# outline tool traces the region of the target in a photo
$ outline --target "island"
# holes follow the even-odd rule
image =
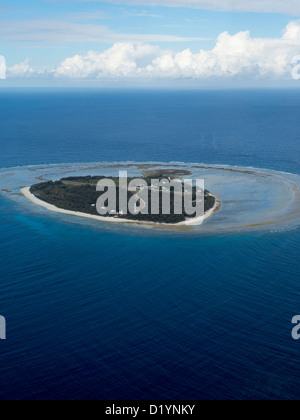
[[[171,214],[163,214],[161,195],[160,200],[159,214],[142,214],[141,212],[137,214],[125,213],[119,208],[119,202],[118,198],[120,193],[119,178],[98,176],[77,176],[75,177],[63,178],[57,181],[52,181],[42,182],[22,190],[23,194],[38,204],[43,205],[51,210],[84,216],[109,221],[114,221],[133,222],[145,224],[178,225],[193,224],[194,218],[190,216],[183,211],[182,214],[175,214],[174,209],[175,195],[178,194],[178,190],[175,191],[173,187],[170,188],[170,204]],[[113,181],[116,185],[117,197],[117,202],[116,207],[111,214],[99,215],[96,204],[101,194],[96,188],[100,179]],[[167,178],[171,182],[176,178],[178,181],[178,174],[182,177],[189,174],[182,172],[178,173],[175,171],[159,171],[144,171],[142,179],[147,185],[149,209],[151,208],[152,186],[153,179],[160,181]],[[206,190],[204,192],[204,218],[202,215],[202,220],[211,216],[220,209],[221,203],[217,196]],[[196,188],[193,185],[193,205],[197,201]],[[184,201],[184,184],[183,181],[180,196]],[[135,193],[127,191],[128,202]],[[128,185],[134,178],[127,178]],[[162,189],[159,190],[159,194],[162,194]]]

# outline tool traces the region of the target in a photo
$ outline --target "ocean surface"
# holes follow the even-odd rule
[[[17,200],[10,200],[4,192],[0,197],[0,313],[7,319],[7,341],[0,341],[0,399],[300,399],[300,343],[291,338],[291,318],[300,313],[300,229],[296,226],[287,230],[199,236],[159,235],[127,229],[98,229],[90,225],[31,211]],[[300,91],[203,91],[191,92],[27,90],[1,90],[0,97],[0,168],[64,163],[133,161],[196,162],[261,168],[300,175]]]

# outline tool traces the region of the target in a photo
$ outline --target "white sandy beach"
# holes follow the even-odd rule
[[[199,225],[212,216],[215,212],[220,210],[221,206],[221,201],[218,197],[214,196],[216,199],[215,206],[210,210],[202,217],[196,218],[189,220],[176,224],[163,224],[152,222],[145,222],[137,221],[115,217],[105,217],[67,210],[62,209],[48,203],[39,199],[29,191],[31,187],[26,187],[21,189],[21,193],[27,198],[35,204],[45,208],[50,211],[63,214],[96,220],[103,222],[118,223],[127,223],[145,225],[162,226],[169,227],[188,226]]]

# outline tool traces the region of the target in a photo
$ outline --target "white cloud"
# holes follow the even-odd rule
[[[249,1],[245,0],[105,0],[108,2],[121,4],[134,5],[160,6],[179,7],[184,7],[208,9],[218,9],[235,11],[254,12],[282,13],[294,15],[300,15],[300,4],[299,0],[253,0]],[[83,1],[98,1],[96,0],[80,0]]]
[[[66,59],[56,71],[56,76],[83,78],[116,77],[133,77],[138,75],[143,67],[139,66],[139,61],[142,62],[150,63],[161,53],[159,48],[149,45],[136,45],[128,43],[119,43],[100,54],[92,51],[85,56],[77,55],[71,58]]]
[[[147,45],[136,45],[129,43],[119,43],[102,53],[90,52],[84,56],[77,56],[66,59],[56,71],[56,76],[83,78],[94,78],[121,77],[134,78],[138,77],[149,78],[183,78],[196,79],[212,77],[223,77],[242,76],[278,78],[287,76],[291,70],[292,57],[300,53],[300,22],[291,22],[285,30],[282,38],[252,38],[249,31],[241,32],[231,36],[227,31],[219,35],[215,47],[211,50],[201,50],[197,53],[192,53],[190,49],[177,53],[163,50]]]
[[[33,69],[29,64],[29,59],[26,59],[24,62],[17,64],[7,69],[7,77],[10,78],[16,78],[23,77],[21,78],[28,77],[32,77],[34,74],[35,73]]]
[[[48,76],[59,78],[84,79],[184,79],[231,78],[229,77],[264,79],[282,79],[291,78],[292,62],[293,57],[300,54],[300,22],[294,20],[286,27],[281,38],[252,38],[249,31],[240,32],[231,36],[228,32],[220,34],[213,49],[209,50],[204,50],[194,53],[189,49],[180,52],[166,51],[161,49],[157,46],[146,44],[126,42],[117,43],[102,53],[91,51],[85,55],[78,55],[65,59],[55,71],[48,72]],[[8,73],[21,76],[30,74],[35,75],[27,62],[10,69]]]

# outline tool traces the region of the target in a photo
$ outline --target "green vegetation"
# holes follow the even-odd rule
[[[31,193],[41,200],[62,209],[94,215],[99,215],[95,204],[102,193],[96,191],[96,185],[100,179],[109,179],[114,181],[117,187],[117,198],[119,194],[119,178],[107,178],[99,176],[95,177],[87,176],[89,177],[70,177],[53,182],[51,181],[38,184],[31,187]],[[151,222],[169,224],[176,224],[185,221],[188,216],[187,214],[178,215],[174,214],[174,191],[171,187],[171,215],[166,215],[162,214],[162,199],[160,205],[160,214],[156,215],[149,214],[145,215],[141,214],[136,215],[128,214],[118,214],[120,210],[117,203],[116,215],[111,215],[107,214],[106,217],[119,217],[123,219],[127,219],[146,222]],[[205,213],[215,206],[215,198],[207,191],[205,191]],[[149,177],[141,178],[150,186],[153,179],[161,180],[165,178],[165,174],[156,174],[155,178]],[[149,187],[148,194],[149,206],[151,206],[151,190]],[[193,188],[193,200],[196,200],[196,188]],[[127,195],[128,200],[135,194],[128,191]],[[128,178],[128,184],[129,182],[134,178]],[[184,190],[182,190],[182,200],[183,198]]]

